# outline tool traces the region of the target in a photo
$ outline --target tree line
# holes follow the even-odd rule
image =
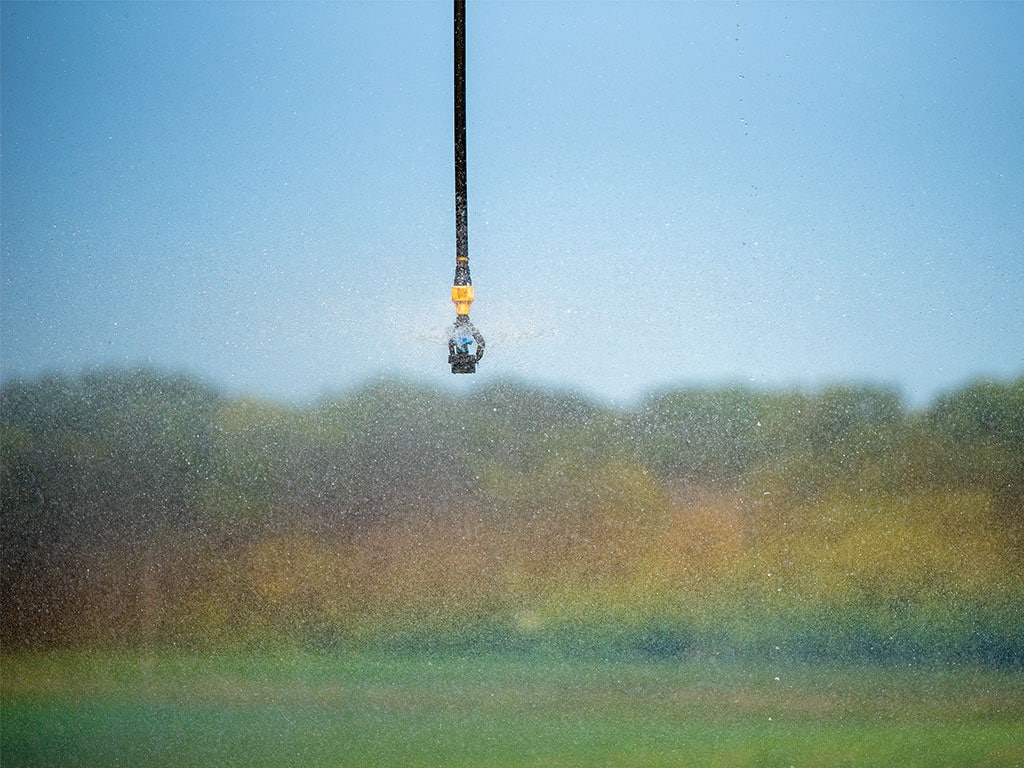
[[[652,394],[628,409],[601,405],[570,391],[552,391],[517,382],[495,382],[465,397],[401,380],[380,380],[302,407],[227,395],[195,378],[147,369],[113,369],[5,384],[0,392],[0,446],[1,638],[5,645],[164,641],[268,633],[345,637],[373,627],[487,619],[528,633],[566,621],[644,621],[711,631],[730,616],[791,615],[824,617],[839,605],[847,617],[869,610],[876,625],[911,604],[922,624],[936,605],[990,606],[988,622],[1011,620],[1003,635],[1024,627],[1019,573],[1024,562],[1024,380],[973,382],[913,410],[892,387],[847,385],[772,391],[744,387],[676,388]]]

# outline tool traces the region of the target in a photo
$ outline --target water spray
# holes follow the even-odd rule
[[[473,373],[484,352],[485,343],[482,336],[469,319],[470,306],[475,297],[469,269],[467,185],[466,140],[465,21],[465,0],[454,0],[454,116],[456,267],[451,296],[456,308],[456,321],[448,333],[449,358],[452,373]]]

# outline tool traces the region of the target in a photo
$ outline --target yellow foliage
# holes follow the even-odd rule
[[[268,617],[287,620],[312,616],[339,627],[370,628],[382,622],[416,622],[421,626],[462,616],[504,616],[526,631],[572,616],[594,621],[629,621],[643,616],[720,617],[762,608],[774,611],[907,604],[923,606],[988,594],[1021,594],[1022,580],[985,494],[928,493],[905,497],[835,498],[788,511],[777,530],[764,531],[744,494],[671,494],[643,473],[629,467],[606,468],[570,505],[520,518],[521,527],[509,526],[507,516],[426,517],[379,524],[355,540],[332,540],[306,535],[277,535],[257,541],[244,553],[240,594],[253,594]]]
[[[743,554],[746,546],[746,525],[743,514],[743,499],[737,494],[705,494],[694,497],[679,499],[673,504],[669,526],[663,534],[658,553],[661,557],[658,565],[667,577],[687,582],[711,581],[726,571],[730,564]]]
[[[346,547],[308,536],[294,535],[263,539],[254,545],[248,555],[247,564],[248,578],[266,606],[272,611],[288,613],[306,611],[314,611],[326,617],[340,617],[353,608],[362,586],[359,582],[359,575],[363,570],[365,556],[355,548]]]
[[[747,578],[764,581],[766,586],[804,599],[833,600],[865,599],[870,601],[899,599],[930,600],[1006,587],[1013,578],[1013,564],[993,518],[990,498],[983,494],[957,493],[929,493],[900,498],[832,499],[799,511],[785,526],[759,544],[748,566]]]
[[[363,544],[373,566],[363,574],[366,592],[378,612],[390,613],[411,611],[416,614],[442,616],[459,611],[490,607],[500,596],[494,565],[496,540],[482,535],[479,526],[450,519],[427,519],[384,525],[371,534]]]

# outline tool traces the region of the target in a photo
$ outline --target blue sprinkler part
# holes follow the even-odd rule
[[[484,354],[485,342],[478,330],[470,323],[468,315],[457,315],[456,323],[450,328],[448,341],[449,349],[449,356],[448,361],[451,366],[452,373],[475,373],[477,364]]]

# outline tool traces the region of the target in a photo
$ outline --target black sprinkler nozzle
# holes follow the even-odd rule
[[[449,351],[448,361],[453,374],[466,373],[475,373],[477,364],[483,356],[485,345],[484,339],[478,330],[470,323],[468,315],[457,315],[456,323],[450,328],[448,341]]]

